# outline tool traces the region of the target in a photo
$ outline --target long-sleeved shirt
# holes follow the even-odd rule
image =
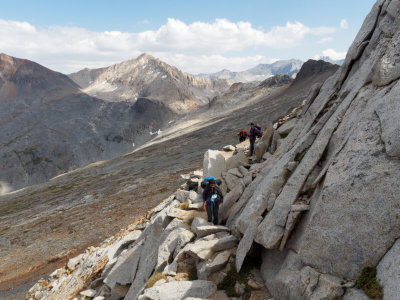
[[[223,201],[223,196],[221,190],[216,186],[213,188],[212,188],[208,185],[207,185],[204,190],[203,193],[203,201],[205,201],[210,198],[213,194],[217,194],[219,199],[219,202],[222,203]]]

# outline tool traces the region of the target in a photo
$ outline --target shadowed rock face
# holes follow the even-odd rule
[[[173,117],[174,113],[161,102],[140,98],[136,102],[118,101],[105,101],[82,93],[74,82],[65,75],[50,70],[30,61],[14,58],[1,53],[0,60],[0,127],[0,179],[10,184],[13,189],[41,182],[65,171],[85,165],[95,161],[107,159],[129,152],[133,148],[132,144],[139,145],[151,138],[148,132],[157,130]]]

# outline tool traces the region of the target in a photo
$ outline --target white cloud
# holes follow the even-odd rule
[[[95,32],[83,28],[54,26],[46,28],[37,28],[26,22],[9,21],[0,19],[0,50],[10,55],[31,59],[53,69],[67,73],[86,67],[105,66],[111,63],[120,61],[135,57],[143,52],[155,54],[162,53],[162,58],[168,62],[181,60],[181,65],[175,64],[186,71],[196,70],[203,72],[217,65],[225,64],[232,69],[238,67],[263,60],[269,60],[265,57],[245,54],[251,52],[266,53],[268,49],[281,49],[299,46],[307,35],[324,35],[334,33],[336,28],[328,27],[309,27],[299,22],[288,22],[283,26],[275,26],[268,31],[258,28],[254,28],[250,22],[232,22],[226,19],[216,19],[213,23],[197,22],[188,24],[176,19],[168,19],[167,23],[155,30],[150,30],[137,33],[114,31]],[[231,59],[226,56],[236,56]]]
[[[323,51],[322,50],[322,54],[318,54],[313,57],[316,59],[318,59],[322,57],[328,57],[332,59],[333,60],[341,60],[345,58],[346,56],[346,52],[336,52],[335,50],[331,49],[327,49]]]
[[[343,29],[348,29],[349,27],[348,21],[346,19],[342,19],[340,23],[340,28]]]
[[[334,40],[333,39],[332,37],[327,37],[323,38],[316,42],[319,44],[328,43]]]

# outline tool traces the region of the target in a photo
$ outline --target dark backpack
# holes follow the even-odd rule
[[[203,189],[209,184],[209,180],[214,179],[212,180],[216,180],[215,181],[218,186],[221,185],[222,181],[219,179],[215,179],[215,177],[213,176],[208,177],[204,178],[205,179],[201,182],[201,186]]]

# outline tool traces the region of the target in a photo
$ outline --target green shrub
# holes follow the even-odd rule
[[[151,277],[149,279],[147,283],[147,288],[149,288],[153,287],[154,284],[161,279],[167,279],[165,275],[160,272],[159,272],[155,274]]]
[[[368,297],[372,299],[383,299],[383,290],[381,285],[377,282],[376,277],[376,268],[374,267],[364,267],[359,277],[356,282],[356,288],[364,290]]]
[[[188,210],[189,206],[189,203],[187,202],[183,202],[185,203],[181,203],[178,207],[179,209],[184,210]]]
[[[243,269],[239,272],[238,273],[234,263],[232,263],[230,269],[227,273],[222,282],[218,284],[217,288],[219,289],[217,290],[225,290],[227,296],[230,297],[236,297],[240,296],[236,293],[235,288],[236,281],[237,282],[244,284],[246,293],[250,293],[250,288],[248,285],[248,280],[247,276],[249,271],[247,268]]]
[[[191,268],[188,273],[188,279],[191,281],[198,280],[197,271],[196,267],[195,266]]]

